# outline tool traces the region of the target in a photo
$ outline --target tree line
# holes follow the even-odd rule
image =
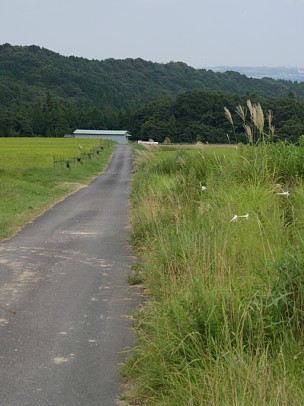
[[[146,140],[151,139],[163,143],[166,138],[173,142],[196,142],[221,143],[241,141],[245,140],[244,131],[241,120],[236,116],[235,134],[224,114],[224,107],[228,108],[231,112],[235,111],[235,107],[240,104],[245,106],[248,98],[253,102],[261,103],[265,112],[272,110],[276,137],[294,142],[304,133],[304,101],[298,100],[291,94],[283,98],[259,98],[255,95],[241,96],[227,94],[222,92],[204,91],[193,91],[183,93],[175,97],[162,97],[151,102],[136,111],[129,109],[104,109],[98,106],[78,106],[69,102],[62,105],[47,91],[44,100],[29,108],[20,105],[20,110],[14,111],[0,107],[0,135],[5,137],[14,136],[32,136],[61,137],[65,134],[71,134],[76,128],[91,129],[115,129],[122,128],[130,131],[132,135],[132,140]]]
[[[108,59],[103,61],[89,60],[72,56],[66,57],[35,45],[26,47],[5,44],[0,46],[0,136],[46,136],[59,137],[72,132],[77,128],[106,129],[127,128],[133,135],[133,139],[147,139],[152,138],[159,141],[169,138],[176,142],[225,142],[231,131],[223,113],[223,106],[233,109],[238,103],[245,103],[248,98],[260,101],[265,109],[272,109],[278,136],[293,139],[303,132],[303,114],[304,90],[297,82],[277,81],[268,78],[260,79],[252,79],[235,72],[216,73],[206,69],[195,69],[181,62],[173,62],[162,64],[145,61],[139,58],[122,60]],[[237,129],[238,137],[243,133],[240,125]]]
[[[228,108],[231,112],[235,112],[236,106],[240,105],[245,107],[248,99],[253,103],[261,103],[266,116],[268,111],[272,111],[276,140],[287,140],[295,143],[304,132],[304,102],[297,100],[292,93],[283,98],[260,98],[255,95],[241,96],[232,96],[222,92],[198,91],[182,93],[175,98],[162,98],[149,104],[135,113],[132,119],[133,125],[131,129],[134,139],[146,140],[151,138],[155,141],[162,142],[167,138],[174,142],[196,142],[211,143],[244,142],[246,138],[242,121],[235,113],[235,129],[233,130],[224,113],[224,107]]]

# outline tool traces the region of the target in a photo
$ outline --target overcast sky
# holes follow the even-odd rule
[[[156,62],[182,61],[196,68],[224,65],[233,66],[291,66],[304,67],[303,39],[304,35],[304,0],[112,0],[2,0],[0,7],[0,44],[9,43],[13,45],[38,45],[67,56],[71,55],[100,60],[110,58],[120,59],[137,57]]]

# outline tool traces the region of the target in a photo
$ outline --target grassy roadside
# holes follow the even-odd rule
[[[0,138],[0,202],[1,206],[0,215],[0,240],[12,235],[21,227],[63,197],[85,185],[102,171],[107,165],[114,148],[114,143],[104,141],[100,150],[100,140],[59,139],[39,138]]]
[[[304,148],[283,144],[261,145],[257,147],[243,147],[233,151],[175,151],[169,148],[142,149],[137,152],[132,197],[132,244],[140,260],[131,279],[142,284],[151,294],[146,308],[136,316],[138,335],[138,344],[122,371],[135,385],[133,396],[150,405],[302,405],[304,396],[303,383],[304,361],[303,333],[304,321],[304,228],[304,194],[302,185],[304,173]]]

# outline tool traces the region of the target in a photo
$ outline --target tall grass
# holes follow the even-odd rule
[[[304,308],[303,235],[302,149],[284,144],[267,147],[261,144],[255,147],[243,146],[232,155],[208,153],[208,150],[165,153],[146,151],[138,152],[133,186],[132,205],[133,246],[140,259],[137,269],[144,285],[151,293],[151,298],[144,311],[139,313],[137,319],[139,338],[138,344],[123,370],[136,384],[138,396],[155,405],[299,405],[303,403],[303,370],[304,366],[303,337]],[[293,190],[289,195],[280,194],[287,186]],[[237,221],[231,221],[235,215],[245,215],[249,218],[239,217]]]

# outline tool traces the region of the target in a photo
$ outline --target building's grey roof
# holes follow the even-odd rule
[[[89,135],[103,135],[120,136],[124,135],[128,137],[132,135],[126,130],[99,130],[77,129],[72,133],[76,135],[78,134]]]

